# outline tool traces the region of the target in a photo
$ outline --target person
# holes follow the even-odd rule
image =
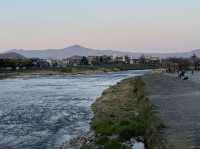
[[[193,76],[194,74],[194,70],[193,68],[191,72],[192,74]]]
[[[182,79],[183,78],[184,80],[185,76],[185,71],[183,70],[181,70],[178,76],[179,79]]]
[[[179,73],[178,78],[181,79],[182,79],[183,76],[184,78],[184,73],[185,75],[184,71],[181,70]]]
[[[181,79],[181,71],[178,71],[178,79]]]
[[[186,76],[182,79],[184,80],[188,80],[189,78],[190,77]]]

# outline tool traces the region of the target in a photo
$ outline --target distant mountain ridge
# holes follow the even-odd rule
[[[112,56],[114,55],[118,56],[129,55],[133,55],[133,53],[129,52],[124,52],[109,50],[101,50],[86,48],[82,46],[78,45],[75,45],[61,49],[54,49],[36,50],[25,50],[19,49],[21,50],[15,49],[10,51],[18,53],[26,57],[31,58],[48,58],[57,59],[61,59],[69,57],[76,55],[83,56],[95,56],[108,55]],[[135,56],[140,56],[141,54],[139,53]]]
[[[0,55],[0,59],[26,59],[26,57],[22,56],[22,55],[15,52],[9,52],[1,54]]]
[[[61,49],[54,49],[36,50],[21,50],[15,49],[10,51],[10,52],[14,52],[24,56],[28,58],[41,58],[46,59],[50,58],[55,59],[61,59],[69,57],[76,55],[83,56],[94,56],[107,55],[114,56],[112,55],[119,56],[128,55],[134,57],[132,58],[137,58],[144,54],[147,56],[153,56],[161,58],[174,57],[189,57],[193,55],[194,53],[198,56],[200,57],[200,49],[194,50],[190,52],[176,53],[143,53],[125,52],[109,50],[101,50],[88,48],[78,45],[75,45]]]

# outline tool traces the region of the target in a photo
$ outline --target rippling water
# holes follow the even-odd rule
[[[0,80],[0,149],[52,149],[61,144],[65,141],[79,134],[86,132],[89,128],[89,122],[92,114],[90,106],[98,96],[100,96],[103,90],[113,84],[128,76],[141,75],[149,71],[128,71],[124,72],[113,73],[93,75],[66,76],[32,77],[28,76],[20,78]]]

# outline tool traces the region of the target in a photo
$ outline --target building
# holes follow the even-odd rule
[[[125,63],[125,56],[116,56],[114,60],[114,62],[119,63]]]
[[[161,61],[160,61],[159,57],[147,56],[145,56],[145,63],[150,64],[160,64]]]
[[[37,58],[33,58],[31,59],[32,65],[32,67],[43,68],[49,67],[49,64],[46,60]]]
[[[87,59],[88,59],[88,63],[89,65],[93,65],[97,63],[97,56],[88,56]]]
[[[140,64],[140,59],[136,59],[132,58],[130,60],[130,64]]]
[[[77,66],[81,64],[81,59],[82,61],[83,56],[80,56],[76,55],[74,56],[73,56],[63,60],[64,64],[68,65]]]

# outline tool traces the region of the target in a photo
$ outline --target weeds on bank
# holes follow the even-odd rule
[[[137,77],[135,78],[130,78],[126,79],[114,86],[108,89],[103,93],[101,98],[97,99],[97,101],[93,104],[94,118],[92,119],[91,126],[94,131],[95,131],[96,135],[96,142],[100,147],[102,149],[125,149],[126,147],[124,143],[128,141],[132,138],[142,137],[144,138],[144,142],[148,149],[155,149],[161,146],[161,140],[159,130],[165,126],[161,122],[153,111],[153,107],[148,99],[145,95],[144,88],[145,85],[141,77]]]
[[[140,77],[135,77],[137,78],[132,78],[126,79],[120,83],[112,87],[104,92],[101,98],[96,101],[93,106],[94,114],[95,114],[91,124],[92,129],[95,130],[96,136],[96,143],[102,147],[100,148],[107,149],[123,149],[127,147],[122,143],[129,140],[134,137],[135,138],[140,136],[144,137],[147,129],[147,125],[149,125],[149,121],[152,114],[152,109],[149,103],[148,99],[145,98],[144,93],[144,83]]]

